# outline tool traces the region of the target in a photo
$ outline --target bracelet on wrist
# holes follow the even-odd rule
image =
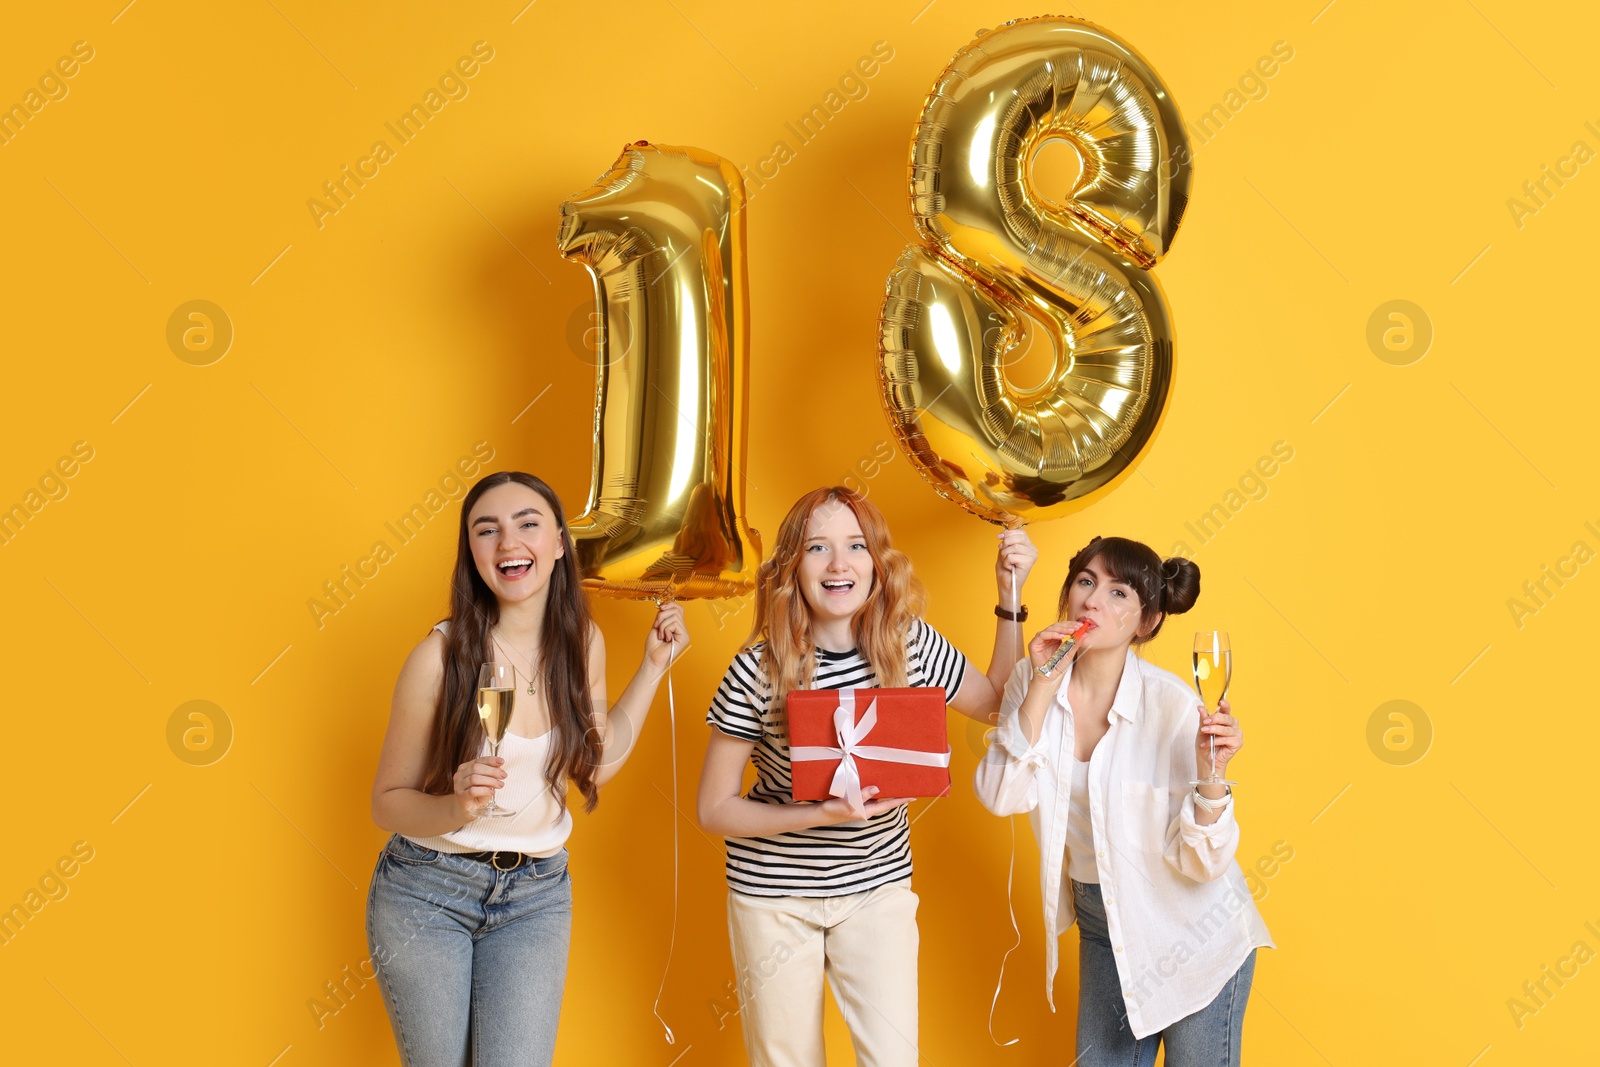
[[[1227,807],[1231,802],[1233,797],[1231,787],[1224,786],[1225,792],[1224,797],[1216,799],[1207,798],[1200,791],[1200,786],[1195,786],[1193,794],[1194,802],[1197,807],[1209,813],[1217,811]]]
[[[997,604],[994,610],[996,616],[1004,620],[1020,623],[1026,621],[1028,617],[1028,609],[1026,605],[1021,605],[1018,611],[1013,612]]]

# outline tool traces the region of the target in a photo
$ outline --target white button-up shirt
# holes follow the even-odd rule
[[[1211,1003],[1255,947],[1274,947],[1235,858],[1240,833],[1231,803],[1211,826],[1196,823],[1191,780],[1196,777],[1195,743],[1199,727],[1198,697],[1176,675],[1143,661],[1130,648],[1110,713],[1110,727],[1089,760],[1089,796],[1093,840],[1110,937],[1128,1019],[1136,1037],[1148,1037]],[[990,811],[1003,817],[1027,811],[1040,851],[1046,947],[1046,992],[1052,1011],[1059,934],[1076,921],[1065,851],[1074,733],[1073,712],[1067,698],[1072,665],[1045,717],[1037,743],[1029,746],[1019,720],[1020,707],[1034,674],[1030,660],[1021,660],[1007,683],[999,724],[976,774],[976,794]]]

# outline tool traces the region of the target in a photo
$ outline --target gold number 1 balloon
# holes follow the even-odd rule
[[[902,450],[939,493],[985,519],[1008,524],[1060,516],[1127,471],[1158,429],[1172,378],[1173,336],[1165,301],[1150,268],[1168,251],[1188,201],[1191,159],[1182,119],[1163,82],[1131,46],[1087,22],[1062,16],[1011,22],[963,47],[935,84],[925,103],[911,150],[910,201],[922,242],[905,249],[888,281],[881,313],[879,375],[883,401]],[[1072,190],[1041,190],[1031,178],[1031,162],[1043,144],[1060,138],[1076,149],[1084,166]],[[1006,379],[1005,363],[1036,330],[1056,346],[1055,368],[1039,387],[1021,390]]]
[[[587,506],[571,523],[588,589],[603,595],[643,599],[729,597],[749,591],[760,553],[758,532],[749,528],[743,513],[748,379],[748,314],[742,180],[731,163],[708,152],[636,142],[592,187],[563,203],[559,247],[563,256],[583,264],[593,277],[600,322],[592,477]]]

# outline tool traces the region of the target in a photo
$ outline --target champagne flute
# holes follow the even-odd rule
[[[514,666],[506,663],[489,662],[482,665],[479,673],[477,710],[484,729],[490,754],[497,757],[501,742],[508,728],[514,706],[516,679]],[[498,806],[491,794],[489,806],[478,817],[495,818],[514,816],[516,812]]]
[[[1231,682],[1232,655],[1228,632],[1219,631],[1202,631],[1195,634],[1192,660],[1194,684],[1202,702],[1209,711],[1215,710],[1226,696]],[[1207,778],[1191,780],[1190,785],[1208,785],[1231,786],[1237,783],[1222,778],[1217,772],[1215,757],[1215,735],[1208,735],[1210,740],[1211,762],[1211,773]]]

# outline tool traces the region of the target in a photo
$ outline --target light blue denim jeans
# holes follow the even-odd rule
[[[373,875],[367,909],[367,939],[404,1067],[519,1067],[552,1063],[570,942],[572,889],[566,849],[549,858],[526,861],[514,871],[497,871],[491,863],[427,849],[397,834],[384,847]]]
[[[1071,882],[1080,933],[1080,979],[1075,1067],[1154,1067],[1158,1048],[1165,1044],[1166,1067],[1240,1067],[1242,1026],[1256,961],[1254,950],[1208,1006],[1143,1039],[1135,1039],[1129,1026],[1099,885]]]

